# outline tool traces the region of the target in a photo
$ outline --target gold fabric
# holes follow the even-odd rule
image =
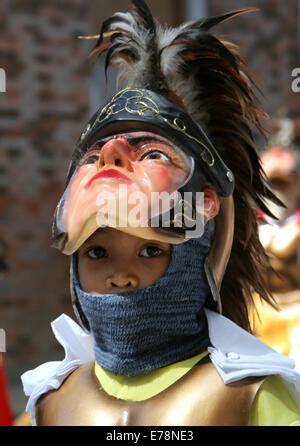
[[[255,300],[257,311],[252,313],[252,323],[254,334],[264,342],[282,354],[295,357],[300,355],[300,290],[295,290],[297,291],[278,295],[273,295],[279,307],[279,312],[268,304],[259,300],[258,296],[254,296]]]

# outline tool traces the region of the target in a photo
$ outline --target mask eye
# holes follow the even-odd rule
[[[164,153],[157,150],[153,150],[155,151],[150,151],[142,155],[140,159],[141,160],[155,159],[158,160],[171,161],[169,157]]]
[[[92,164],[96,163],[99,159],[100,153],[100,147],[99,147],[92,149],[88,150],[81,160],[80,162],[80,166],[88,164]]]
[[[98,160],[99,156],[93,155],[89,157],[88,157],[86,161],[85,160],[85,164],[92,164],[96,162]]]
[[[142,257],[157,257],[161,255],[162,254],[162,250],[156,246],[154,246],[150,245],[142,249],[139,255]]]

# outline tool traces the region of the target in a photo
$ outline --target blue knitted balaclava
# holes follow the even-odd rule
[[[204,350],[209,344],[208,328],[203,306],[211,303],[212,298],[204,270],[204,262],[209,251],[212,227],[210,222],[201,238],[190,240],[182,244],[172,246],[170,263],[164,275],[151,285],[143,289],[131,292],[108,294],[88,293],[82,290],[79,280],[77,266],[77,255],[73,253],[71,264],[73,281],[72,285],[82,310],[89,323],[90,329],[95,339],[95,359],[104,368],[114,373],[129,376],[142,374],[178,361],[191,357]]]

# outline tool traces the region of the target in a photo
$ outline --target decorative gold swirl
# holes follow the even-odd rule
[[[170,120],[161,115],[159,107],[153,99],[145,95],[146,92],[136,89],[125,88],[113,96],[111,100],[101,111],[92,125],[89,123],[80,136],[80,142],[82,142],[87,135],[95,128],[95,126],[102,123],[113,115],[117,115],[124,111],[130,114],[142,116],[151,113],[170,127],[184,134],[188,138],[196,142],[205,149],[200,154],[202,159],[209,167],[213,166],[215,161],[212,153],[202,142],[187,132],[185,123],[181,119],[177,118]],[[127,92],[137,93],[135,95],[128,98],[125,97],[124,106],[120,108],[120,104],[119,100],[122,99]]]

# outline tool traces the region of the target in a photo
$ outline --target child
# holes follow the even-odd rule
[[[174,30],[165,30],[154,20],[144,1],[134,0],[134,12],[116,14],[104,23],[94,53],[99,54],[109,49],[107,62],[115,63],[128,78],[128,86],[97,111],[83,131],[73,155],[67,179],[67,186],[55,214],[53,233],[56,246],[71,257],[71,294],[76,315],[88,334],[64,315],[53,322],[53,331],[67,353],[63,362],[47,363],[23,375],[23,382],[33,422],[42,425],[299,425],[299,375],[296,371],[294,361],[277,353],[250,334],[248,310],[253,290],[266,300],[270,300],[263,278],[266,258],[258,238],[255,205],[268,213],[264,200],[276,201],[262,173],[249,124],[259,125],[258,114],[243,63],[231,44],[222,42],[206,32],[215,24],[240,12],[186,24]],[[104,221],[113,217],[124,223],[120,206],[96,212],[104,198],[117,198],[118,204],[125,204],[120,185],[127,185],[131,194],[143,194],[142,209],[149,212],[148,199],[154,193],[166,191],[173,196],[168,206],[156,207],[154,215],[145,212],[149,225],[122,224],[103,228]],[[198,191],[204,195],[203,208],[199,206]],[[187,217],[182,226],[178,225],[179,216]],[[197,227],[198,218],[202,216],[202,226]]]
[[[111,228],[96,230],[72,257],[72,280],[81,310],[87,319],[95,344],[95,363],[92,353],[88,359],[89,342],[73,323],[62,317],[55,321],[56,336],[65,347],[67,362],[48,367],[52,378],[42,380],[38,395],[46,395],[37,401],[37,425],[238,425],[257,424],[259,419],[284,424],[288,422],[297,423],[299,412],[295,403],[285,387],[278,378],[272,377],[265,380],[263,376],[245,379],[250,374],[275,372],[280,362],[280,356],[248,334],[220,316],[220,321],[214,321],[214,314],[206,309],[206,318],[203,312],[204,306],[212,305],[209,287],[204,274],[204,260],[210,248],[210,235],[208,230],[200,239],[193,239],[183,244],[171,246],[165,243],[142,239]],[[238,352],[226,352],[223,358],[217,358],[228,345],[233,345],[231,337],[227,342],[222,339],[224,335],[237,337]],[[217,370],[228,380],[233,372],[231,361],[238,363],[234,385],[229,384],[225,386]],[[271,402],[280,409],[280,419],[276,417],[277,411],[264,413],[264,405]],[[291,363],[282,361],[281,373],[292,374]],[[32,376],[35,380],[44,373],[36,370]],[[256,359],[257,352],[265,359],[262,363]],[[211,358],[215,365],[207,360],[208,348],[211,353]],[[214,338],[214,348],[210,340]],[[79,351],[86,348],[86,352]]]
[[[106,294],[114,291],[121,292],[126,292],[146,288],[162,276],[169,263],[170,257],[170,245],[165,243],[154,241],[149,241],[132,236],[112,228],[98,229],[79,249],[77,254],[78,266],[78,273],[82,287],[86,292]]]

